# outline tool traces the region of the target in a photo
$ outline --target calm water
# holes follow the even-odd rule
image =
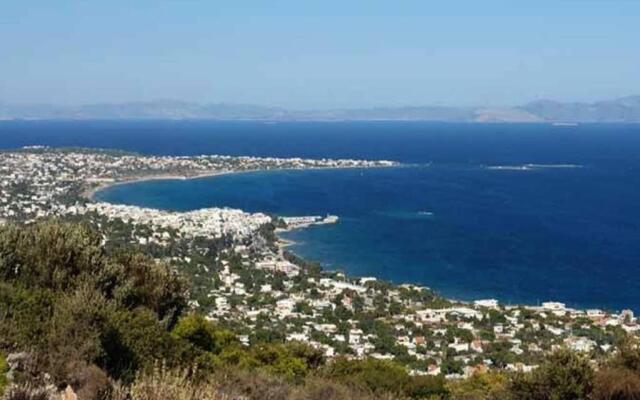
[[[98,195],[108,201],[178,210],[215,206],[227,206],[286,215],[335,214],[341,217],[340,223],[290,233],[297,253],[358,275],[372,275],[398,282],[414,282],[429,285],[447,296],[467,299],[493,296],[504,301],[533,303],[554,298],[573,305],[640,309],[640,125],[586,125],[575,127],[556,127],[544,125],[469,125],[413,123],[284,123],[156,122],[0,122],[0,148],[36,144],[121,148],[149,154],[193,154],[212,153],[238,155],[381,158],[413,164],[407,167],[387,169],[265,172],[230,175],[186,181],[154,181],[112,187]],[[525,164],[574,164],[581,168],[542,168],[528,171],[487,169],[486,165],[520,165]]]

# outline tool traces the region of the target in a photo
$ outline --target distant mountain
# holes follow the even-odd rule
[[[148,102],[133,102],[117,104],[94,104],[68,107],[41,105],[9,106],[0,104],[0,118],[27,119],[257,119],[273,119],[283,115],[287,111],[277,108],[252,105],[228,104],[218,104],[204,105],[193,103],[168,100]]]
[[[112,104],[107,103],[77,106],[33,105],[12,105],[0,104],[0,119],[195,119],[228,120],[307,121],[348,121],[371,120],[464,122],[521,122],[525,123],[548,122],[613,122],[640,123],[640,96],[590,103],[567,103],[548,100],[535,101],[521,106],[500,108],[466,107],[396,107],[295,111],[277,107],[236,104],[202,104],[169,100]]]
[[[519,108],[523,110],[539,117],[546,121],[561,122],[640,122],[640,96],[635,96],[613,100],[590,103],[564,103],[548,100],[535,101]]]
[[[443,107],[402,107],[394,108],[386,107],[384,108],[356,109],[339,109],[324,111],[299,111],[291,112],[287,115],[292,119],[303,120],[390,120],[409,121],[414,120],[435,121],[465,122],[473,119],[475,109],[469,108]]]

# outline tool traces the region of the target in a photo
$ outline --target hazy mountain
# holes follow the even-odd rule
[[[547,121],[566,122],[640,122],[640,96],[635,96],[613,100],[590,103],[565,103],[548,100],[535,101],[519,108],[537,116]]]
[[[629,122],[640,123],[640,96],[590,103],[567,103],[548,100],[540,100],[516,107],[494,108],[472,107],[394,107],[322,110],[294,111],[276,107],[236,104],[202,104],[169,100],[142,102],[92,104],[79,106],[59,106],[42,104],[30,105],[12,105],[0,104],[0,119],[200,119],[223,120],[261,120],[282,121],[301,120],[330,121],[385,120],[463,122]]]
[[[115,104],[95,104],[65,107],[41,105],[9,106],[0,104],[0,118],[39,119],[273,119],[286,112],[279,108],[251,105],[229,104],[221,104],[203,105],[195,103],[167,100],[148,102],[134,102]]]
[[[324,111],[300,111],[292,112],[287,115],[291,118],[302,120],[414,120],[437,121],[466,122],[474,118],[474,108],[438,107],[400,107],[396,108],[386,107],[383,108],[357,109],[339,109]]]

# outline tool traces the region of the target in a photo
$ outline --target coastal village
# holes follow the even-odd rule
[[[281,217],[226,208],[210,208],[186,212],[176,212],[93,201],[92,193],[105,186],[139,179],[188,178],[234,172],[284,169],[393,167],[397,163],[381,161],[213,156],[174,157],[168,156],[146,156],[114,151],[31,147],[0,153],[0,218],[2,223],[32,223],[37,220],[54,217],[88,222],[102,234],[105,246],[129,245],[168,263],[191,280],[191,307],[204,313],[212,320],[234,331],[244,344],[266,339],[304,342],[322,350],[327,358],[341,355],[357,358],[393,359],[403,364],[413,375],[442,375],[449,379],[465,378],[477,372],[498,369],[527,372],[533,370],[545,354],[562,347],[599,357],[607,355],[616,341],[627,335],[637,335],[640,328],[632,311],[578,310],[554,300],[535,305],[507,305],[490,298],[466,302],[445,299],[429,288],[408,284],[396,285],[370,277],[350,277],[341,272],[324,270],[317,263],[302,259],[287,250],[287,242],[279,238],[282,232],[320,224],[339,223],[339,216],[311,216]]]

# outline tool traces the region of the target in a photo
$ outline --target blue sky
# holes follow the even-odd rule
[[[526,1],[472,0],[422,1],[385,0],[332,0],[134,1],[4,0],[0,2],[0,102],[70,104],[168,99],[204,102],[250,103],[300,108],[357,107],[419,105],[510,105],[541,98],[587,101],[640,93],[640,0],[546,0]]]

